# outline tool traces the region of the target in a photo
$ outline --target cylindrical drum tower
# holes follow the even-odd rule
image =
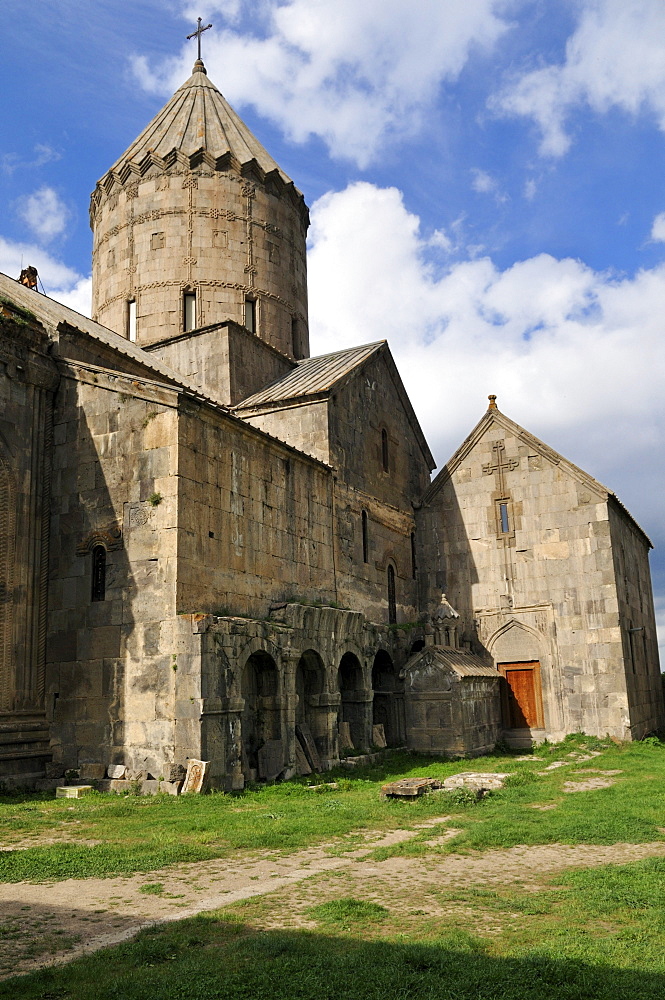
[[[97,184],[91,197],[90,218],[93,235],[93,318],[143,347],[227,320],[235,321],[288,357],[298,359],[309,356],[305,243],[309,217],[303,197],[208,79],[203,63],[197,59],[192,75]]]

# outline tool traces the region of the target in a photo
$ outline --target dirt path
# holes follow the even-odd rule
[[[192,916],[269,893],[277,903],[273,925],[306,924],[301,911],[312,902],[354,893],[401,908],[420,900],[426,912],[437,912],[436,893],[437,889],[515,883],[526,889],[537,885],[544,874],[571,868],[633,861],[652,856],[665,856],[665,841],[646,844],[522,846],[472,855],[446,855],[433,852],[419,857],[392,857],[380,862],[367,857],[376,847],[392,845],[413,837],[419,831],[445,822],[449,817],[437,817],[411,831],[398,830],[387,835],[368,834],[365,847],[335,857],[325,845],[287,856],[271,853],[187,865],[130,877],[0,885],[0,978],[60,962],[130,938],[147,925]],[[454,835],[456,830],[432,830],[432,846]]]

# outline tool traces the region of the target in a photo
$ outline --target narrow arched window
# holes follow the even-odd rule
[[[183,297],[183,328],[186,333],[195,329],[197,325],[196,295],[194,292],[186,292]]]
[[[137,322],[136,301],[132,299],[127,302],[127,337],[132,342],[136,342],[137,336]]]
[[[381,433],[382,439],[382,465],[385,472],[389,472],[389,461],[388,438],[387,430],[384,428]]]
[[[249,332],[253,333],[257,333],[257,307],[255,299],[247,297],[245,300],[245,321],[244,325]]]
[[[299,336],[298,319],[294,315],[291,320],[291,330],[292,352],[294,358],[298,359],[300,354]]]
[[[92,551],[92,576],[91,601],[105,601],[106,574],[106,548],[102,545],[96,545]]]
[[[411,553],[412,575],[413,579],[416,579],[417,573],[416,550],[415,533],[412,532],[410,537],[411,545]]]
[[[361,514],[362,536],[362,542],[363,562],[367,564],[369,560],[368,557],[369,543],[368,534],[368,518],[367,513],[364,509]]]
[[[395,577],[395,572],[393,566],[389,564],[387,571],[388,599],[388,610],[389,624],[393,624],[396,623],[396,600]]]

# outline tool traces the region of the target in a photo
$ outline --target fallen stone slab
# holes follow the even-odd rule
[[[424,778],[411,778],[403,779],[383,785],[381,789],[381,796],[384,798],[405,798],[410,799],[419,797],[424,794],[440,789],[443,783],[437,778]]]
[[[613,779],[596,777],[577,782],[567,781],[563,783],[563,789],[564,793],[571,793],[598,790],[610,787],[616,782]]]
[[[458,788],[465,788],[482,793],[503,788],[505,781],[509,775],[505,773],[462,772],[447,778],[443,782],[443,789],[447,791],[451,791]]]
[[[340,760],[340,765],[348,768],[352,768],[369,765],[384,760],[386,756],[386,751],[379,750],[373,753],[363,754],[352,757],[344,758]]]

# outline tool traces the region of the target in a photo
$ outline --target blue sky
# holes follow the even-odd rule
[[[35,0],[4,0],[0,12],[4,54],[0,71],[0,270],[17,275],[21,260],[38,265],[47,292],[86,312],[89,307],[90,236],[87,199],[96,182],[191,71],[196,45],[185,40],[200,15],[215,26],[202,39],[208,74],[302,191],[313,213],[310,240],[310,313],[313,354],[387,336],[438,462],[444,462],[483,413],[488,392],[496,392],[503,411],[615,490],[657,545],[652,561],[658,607],[665,616],[664,436],[665,166],[665,3],[661,0],[290,0],[232,0],[192,3],[187,0]]]

